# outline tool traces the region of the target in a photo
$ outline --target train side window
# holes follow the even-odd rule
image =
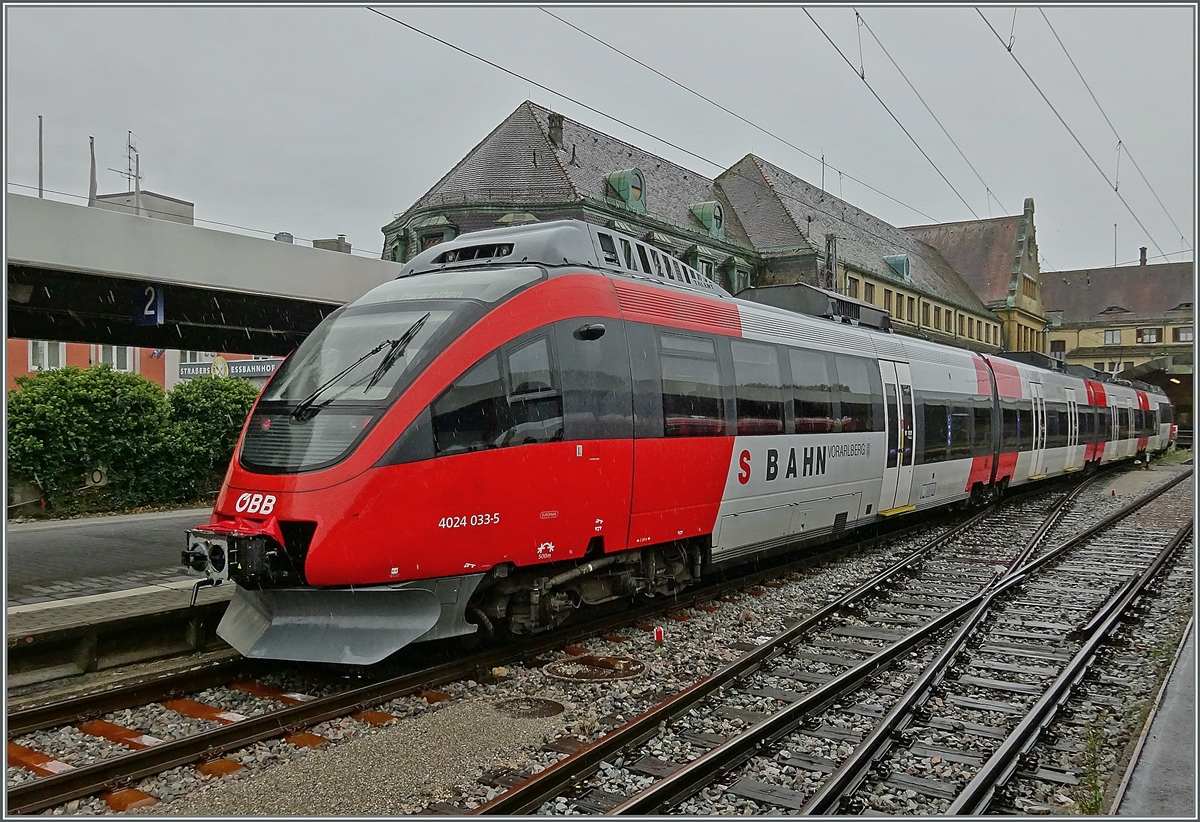
[[[1159,403],[1159,419],[1161,424],[1169,424],[1173,423],[1173,406],[1166,403]]]
[[[796,433],[833,433],[841,430],[834,403],[833,381],[829,372],[829,358],[822,352],[804,349],[788,349],[793,383]]]
[[[1033,413],[1031,400],[1021,400],[1018,406],[1018,447],[1022,450],[1032,450],[1033,444]]]
[[[596,317],[566,320],[555,323],[555,350],[563,399],[564,431],[566,440],[627,439],[633,437],[633,424],[631,370],[624,323],[619,319]],[[606,333],[595,339],[580,339],[574,333],[584,325],[603,324]]]
[[[897,408],[897,394],[895,385],[891,382],[884,385],[886,409],[887,429],[887,445],[886,468],[893,468],[898,467],[899,418]]]
[[[974,409],[974,428],[972,456],[986,456],[993,453],[993,409],[990,402],[985,405],[977,405]]]
[[[1001,410],[1002,429],[1001,450],[1007,452],[1019,450],[1020,444],[1018,429],[1018,408],[1006,405]]]
[[[952,459],[966,458],[972,456],[972,445],[974,424],[974,418],[971,407],[955,406],[951,408],[951,416],[950,455]]]
[[[636,271],[638,270],[634,258],[632,246],[628,241],[619,237],[626,268]]]
[[[549,334],[543,334],[533,339],[523,342],[508,351],[506,360],[509,392],[506,424],[496,444],[501,446],[522,445],[561,441],[563,437],[563,421],[562,398],[556,387],[551,362],[551,350]]]
[[[881,424],[883,420],[876,420],[874,396],[875,382],[880,382],[874,362],[858,357],[835,355],[835,362],[841,418],[841,427],[843,432],[869,432],[877,430],[876,426]],[[870,379],[872,370],[876,371],[875,380]],[[912,421],[907,421],[906,430],[910,429]]]
[[[663,332],[659,334],[662,381],[662,397],[665,437],[721,436],[725,434],[724,401],[722,394],[722,383],[714,341],[707,337],[681,335]]]
[[[937,401],[923,398],[923,433],[922,463],[940,462],[947,459],[950,449],[950,407]]]
[[[1098,407],[1096,410],[1098,424],[1097,427],[1099,435],[1099,441],[1107,441],[1111,439],[1112,431],[1112,421],[1111,412],[1108,407]]]
[[[653,272],[649,260],[646,247],[639,243],[637,246],[638,257],[641,262],[643,271],[648,274],[652,274]]]
[[[611,264],[618,265],[620,264],[615,244],[612,237],[606,233],[598,232],[597,233],[604,256],[605,261]]]
[[[505,427],[507,412],[506,392],[500,369],[498,352],[492,352],[456,380],[432,405],[433,429],[436,453],[440,456],[471,452],[495,447]]]
[[[772,434],[781,434],[785,432],[784,421],[784,400],[778,353],[777,349],[772,346],[733,340],[731,345],[736,397],[737,435]]]

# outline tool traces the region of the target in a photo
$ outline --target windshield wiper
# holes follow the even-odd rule
[[[331,386],[337,382],[363,362],[389,345],[395,345],[398,340],[384,340],[379,345],[367,352],[341,371],[329,379],[299,403],[291,413],[291,417],[298,422],[304,422],[314,416],[316,412],[312,407],[316,400]]]
[[[430,312],[426,312],[423,316],[416,321],[400,338],[392,343],[392,347],[385,356],[371,377],[364,389],[364,394],[368,392],[387,372],[404,352],[408,345],[413,340],[430,316]]]

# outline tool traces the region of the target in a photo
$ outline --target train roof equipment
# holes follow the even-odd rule
[[[883,331],[892,331],[890,314],[874,305],[836,292],[801,283],[749,287],[737,293],[737,298],[772,306],[793,312]]]
[[[403,266],[398,278],[461,267],[537,264],[548,266],[578,265],[614,272],[627,277],[669,285],[722,298],[730,297],[729,293],[707,276],[663,251],[632,236],[577,220],[556,220],[537,224],[470,232],[422,251]]]

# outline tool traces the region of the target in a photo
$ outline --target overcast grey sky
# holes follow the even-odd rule
[[[106,168],[125,168],[126,131],[135,132],[146,189],[194,202],[197,218],[310,238],[346,234],[357,252],[380,254],[383,225],[405,210],[527,97],[712,178],[751,151],[819,185],[822,163],[747,125],[557,21],[537,7],[379,7],[398,18],[714,162],[714,166],[448,48],[360,7],[311,8],[6,7],[5,11],[7,191],[28,194],[37,183],[37,115],[45,115],[45,188],[87,197],[89,135],[95,136],[101,193],[125,190],[125,180]],[[1113,264],[1115,230],[1119,262],[1135,261],[1143,244],[1158,261],[1192,260],[1195,220],[1195,7],[1052,7],[985,7],[982,12],[1027,70],[1143,224],[1143,230],[973,7],[860,7],[861,27],[851,6],[809,7],[810,14],[853,64],[851,69],[801,7],[564,7],[547,9],[825,161],[825,189],[897,226],[972,219],[972,214],[857,76],[860,65],[868,82],[980,218],[1017,212],[1033,196],[1043,267],[1064,270]],[[877,36],[987,184],[981,184],[870,34]],[[1129,151],[1125,153],[1050,30],[1047,17]],[[838,174],[835,168],[870,184],[904,206]]]

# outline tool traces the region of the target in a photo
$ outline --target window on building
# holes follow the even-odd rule
[[[51,370],[61,368],[64,364],[64,343],[52,341],[29,341],[29,371],[35,371]]]
[[[1103,342],[1107,345],[1121,345],[1121,329],[1113,329],[1104,331],[1105,337]]]
[[[1101,372],[1105,371],[1105,362],[1093,362],[1092,368],[1096,371]]]
[[[907,296],[907,309],[906,314],[908,322],[914,323],[916,318],[916,299],[912,296]]]
[[[1172,342],[1192,342],[1194,337],[1193,327],[1176,327],[1172,329]]]
[[[1122,370],[1127,370],[1133,368],[1135,362],[1129,361],[1125,361],[1122,365]]]
[[[712,280],[714,275],[714,266],[712,261],[704,259],[698,259],[698,268],[701,273],[709,279]]]
[[[875,285],[869,282],[864,284],[864,300],[873,304],[875,301]]]
[[[850,276],[847,283],[848,296],[857,299],[859,295],[859,280]]]
[[[975,322],[974,318],[968,318],[968,332],[967,336],[972,339],[975,338]]]
[[[1109,361],[1107,370],[1114,373],[1118,371],[1120,363],[1116,361]]]
[[[1023,295],[1032,299],[1036,299],[1036,283],[1032,278],[1022,276],[1022,291]]]
[[[991,324],[984,324],[984,339],[985,343],[991,343]]]
[[[186,350],[180,351],[180,363],[198,363],[206,361],[204,357],[205,352]]]
[[[437,233],[420,236],[421,249],[424,250],[432,247],[443,242],[445,238],[443,233]]]
[[[893,293],[889,288],[884,290],[883,306],[884,310],[890,314],[892,313],[893,297]]]
[[[923,303],[922,308],[922,324],[927,327],[930,326],[931,318],[931,306],[927,303]]]
[[[1163,340],[1162,328],[1138,328],[1136,334],[1138,343],[1157,343]]]
[[[1050,340],[1050,357],[1060,360],[1065,360],[1066,348],[1066,340]]]
[[[100,345],[98,362],[110,364],[116,371],[129,372],[133,370],[133,352],[131,348],[123,346]]]
[[[939,330],[941,329],[942,317],[942,309],[938,306],[933,307],[933,327]]]
[[[958,324],[957,332],[959,336],[963,336],[965,333],[965,317],[961,314],[957,316],[957,326]]]

